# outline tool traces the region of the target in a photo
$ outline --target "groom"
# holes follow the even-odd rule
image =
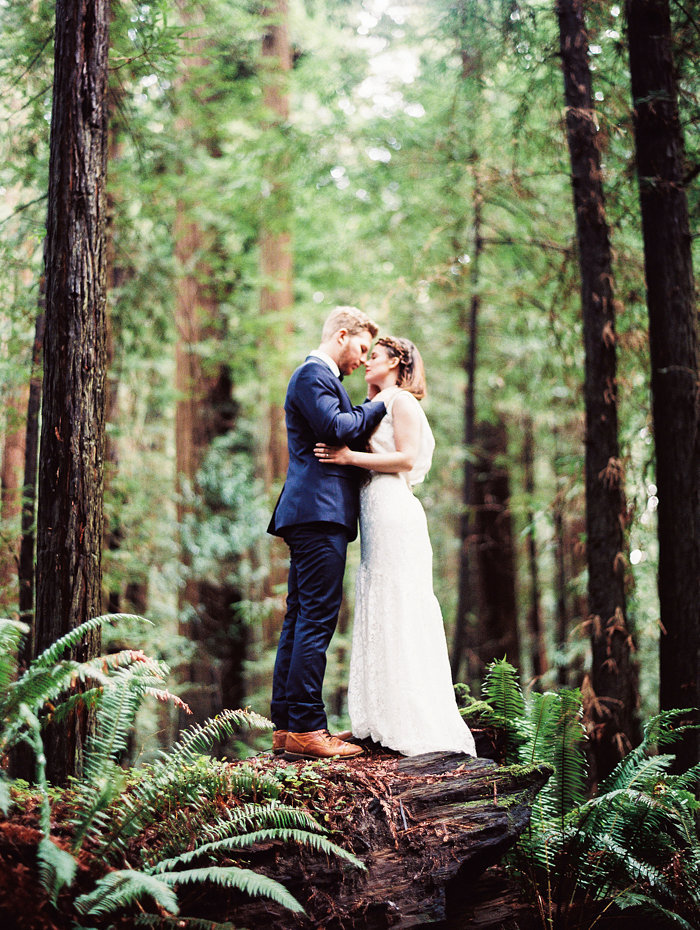
[[[326,663],[326,651],[336,625],[341,601],[347,544],[357,536],[360,471],[349,466],[323,465],[313,454],[317,441],[335,445],[359,446],[387,412],[382,402],[368,402],[354,407],[340,380],[365,363],[369,347],[379,328],[357,308],[344,306],[333,309],[323,328],[321,344],[291,376],[285,402],[289,465],[285,483],[267,531],[284,538],[290,550],[287,609],[279,641],[273,677],[271,715],[274,726],[273,751],[291,758],[351,757],[362,753],[361,748],[329,734],[321,693]]]

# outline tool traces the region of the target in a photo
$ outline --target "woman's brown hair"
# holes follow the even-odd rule
[[[412,393],[419,401],[426,395],[426,384],[424,368],[421,356],[415,345],[408,339],[386,336],[378,339],[376,345],[385,347],[389,357],[398,359],[398,371],[397,386]]]

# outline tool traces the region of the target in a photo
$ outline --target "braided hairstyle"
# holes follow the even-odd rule
[[[412,393],[419,401],[426,395],[426,383],[423,363],[419,352],[415,345],[408,339],[385,336],[377,340],[376,345],[380,345],[385,348],[389,357],[398,359],[398,371],[397,386]]]

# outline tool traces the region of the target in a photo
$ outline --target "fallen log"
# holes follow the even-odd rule
[[[310,764],[333,785],[326,817],[335,840],[353,851],[366,865],[366,872],[354,869],[342,862],[296,847],[271,841],[252,850],[248,861],[255,870],[281,881],[306,908],[306,916],[298,917],[265,899],[250,899],[240,894],[218,894],[207,901],[199,898],[187,912],[233,922],[236,927],[347,930],[383,930],[387,928],[415,928],[442,925],[468,901],[477,881],[487,868],[498,862],[528,826],[533,801],[552,771],[547,765],[501,767],[488,760],[447,753],[434,753],[406,759],[379,753],[354,762],[278,763],[282,767],[296,767],[301,779]]]

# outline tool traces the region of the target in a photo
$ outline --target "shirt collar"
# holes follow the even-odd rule
[[[341,377],[340,369],[335,361],[326,353],[321,350],[314,350],[309,353],[309,357],[317,358],[324,362],[337,377]]]

